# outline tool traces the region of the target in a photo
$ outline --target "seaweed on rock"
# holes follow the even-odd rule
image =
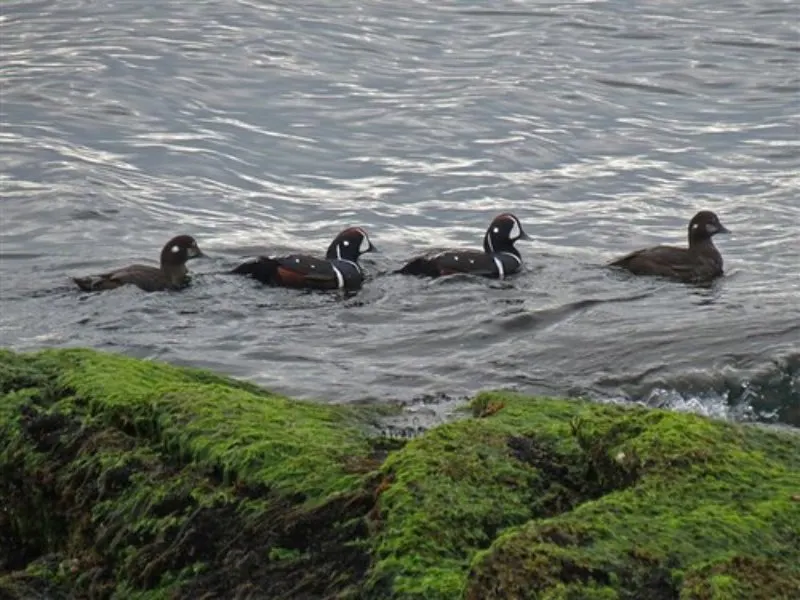
[[[493,392],[482,394],[472,402],[473,418],[440,426],[404,443],[373,435],[375,410],[288,400],[256,387],[205,372],[84,350],[57,350],[32,354],[0,353],[0,598],[382,598],[681,599],[776,599],[800,597],[800,435],[719,422],[692,415]]]
[[[36,586],[69,589],[71,595],[85,597],[125,597],[149,591],[151,597],[247,597],[251,589],[271,597],[323,595],[342,591],[359,579],[369,563],[367,551],[356,542],[367,534],[362,516],[372,504],[372,497],[363,490],[362,477],[376,466],[360,415],[346,409],[296,402],[197,371],[88,351],[60,351],[21,356],[5,352],[0,358],[4,442],[0,455],[2,510],[0,521],[3,543],[0,564],[5,571],[26,570],[1,584],[25,598]],[[56,567],[45,571],[32,562],[42,555],[55,556]]]
[[[604,490],[602,495],[579,504],[570,511],[509,529],[473,559],[465,594],[466,598],[618,598],[622,599],[755,598],[793,598],[800,592],[800,506],[791,493],[800,485],[800,447],[797,435],[781,435],[754,428],[717,422],[686,414],[630,408],[616,414],[604,407],[583,408],[575,438],[598,482],[617,482]],[[731,578],[724,593],[712,592],[715,568],[737,557],[753,567],[729,572]],[[771,564],[776,578],[762,586],[753,586],[751,580],[764,564]]]

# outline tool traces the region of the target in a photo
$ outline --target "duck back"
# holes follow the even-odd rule
[[[662,245],[635,251],[612,262],[611,265],[623,268],[636,275],[646,275],[661,276],[684,281],[707,281],[723,274],[723,262],[720,253],[710,241],[691,248],[684,248]]]
[[[187,272],[185,267],[181,268],[160,269],[152,266],[135,264],[118,270],[97,275],[73,279],[80,288],[85,291],[98,291],[115,289],[124,285],[134,285],[147,292],[161,291],[173,289],[179,289],[185,285]]]

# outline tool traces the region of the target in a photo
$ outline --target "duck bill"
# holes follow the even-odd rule
[[[380,254],[381,253],[379,249],[371,242],[370,243],[367,252],[372,252]]]
[[[521,233],[517,240],[529,241],[533,241],[533,238],[523,231],[521,231]]]
[[[731,232],[729,229],[724,226],[725,225],[720,224],[719,227],[719,228],[716,233],[730,234]]]

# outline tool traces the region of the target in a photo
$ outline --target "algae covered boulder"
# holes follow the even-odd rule
[[[653,599],[800,598],[800,435],[707,420],[693,415],[499,393],[482,393],[472,404],[473,416],[432,429],[410,441],[385,439],[376,433],[377,410],[288,400],[251,385],[201,371],[84,350],[57,350],[32,354],[0,353],[0,598],[446,598]]]
[[[385,597],[412,598],[649,599],[800,598],[800,450],[800,436],[706,420],[694,415],[489,393],[473,402],[475,419],[439,427],[390,456],[381,468],[388,481],[379,501],[384,529],[377,539],[371,576],[373,585],[381,586]]]
[[[144,592],[151,598],[184,597],[251,597],[317,597],[340,592],[362,577],[368,563],[368,552],[355,542],[366,534],[363,515],[374,502],[363,486],[363,476],[379,466],[361,416],[347,409],[291,401],[251,386],[205,373],[102,353],[68,350],[21,355],[4,352],[0,358],[0,380],[3,447],[0,451],[2,556],[0,566],[8,573],[3,585],[26,599],[40,589],[51,597],[129,598]]]

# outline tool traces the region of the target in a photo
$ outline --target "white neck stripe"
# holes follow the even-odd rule
[[[336,266],[332,265],[331,266],[337,279],[338,287],[340,289],[345,287],[345,283],[343,274],[342,273]]]
[[[522,264],[521,258],[512,253],[508,252],[501,252],[497,254],[502,254],[511,257],[520,265]]]
[[[503,266],[502,261],[501,259],[495,256],[493,259],[498,270],[499,278],[500,279],[504,279],[505,274]]]

